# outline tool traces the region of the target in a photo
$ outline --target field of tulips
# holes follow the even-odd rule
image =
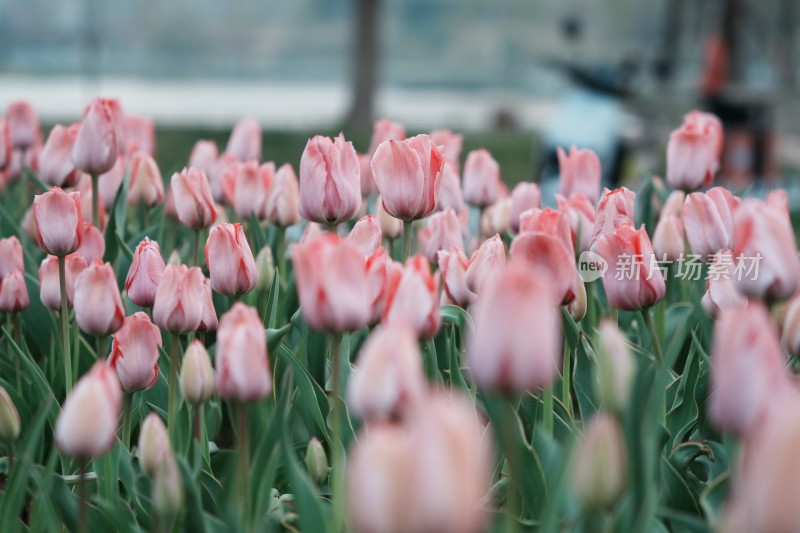
[[[800,396],[792,369],[800,347],[800,263],[785,190],[773,190],[763,200],[713,186],[725,133],[715,116],[692,110],[668,139],[663,180],[652,176],[633,189],[601,190],[600,160],[588,149],[559,151],[560,181],[556,198],[543,198],[538,184],[524,182],[507,191],[498,164],[487,149],[462,153],[462,136],[445,130],[407,137],[402,124],[379,120],[363,153],[343,137],[316,136],[283,167],[261,160],[261,130],[254,118],[237,123],[223,152],[213,141],[198,140],[184,169],[168,177],[157,167],[154,123],[123,112],[118,100],[95,99],[86,106],[79,124],[52,127],[44,139],[35,110],[23,101],[11,103],[0,121],[0,306],[0,531],[278,531],[387,533],[512,531],[705,531],[784,532],[800,528]]]

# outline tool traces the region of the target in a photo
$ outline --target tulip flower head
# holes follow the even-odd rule
[[[36,196],[34,200],[34,209],[33,214],[36,227],[37,241],[44,252],[53,255],[63,257],[77,250],[81,243],[83,236],[83,217],[79,192],[67,193],[57,187],[53,187],[50,191]]]
[[[360,166],[356,152],[351,142],[345,140],[341,133],[335,140],[319,135],[309,140],[301,157],[299,172],[300,203],[299,208],[300,215],[307,220],[323,224],[335,225],[350,219],[356,215],[361,205],[360,176]]]
[[[269,368],[266,339],[263,323],[256,310],[237,301],[230,310],[222,316],[217,333],[216,364],[216,387],[220,398],[242,402],[253,402],[265,397],[272,391],[272,381]]]
[[[158,360],[159,356],[159,349],[162,345],[162,340],[159,328],[152,323],[148,315],[143,312],[138,312],[125,318],[122,326],[113,337],[111,353],[108,360],[109,364],[116,372],[122,388],[129,393],[150,389],[157,381],[159,372]]]

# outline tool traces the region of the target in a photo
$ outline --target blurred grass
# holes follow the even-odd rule
[[[534,134],[521,132],[502,132],[465,133],[462,154],[462,165],[468,151],[479,148],[487,148],[500,164],[503,181],[510,186],[520,181],[531,180],[538,157]],[[166,179],[173,173],[180,170],[186,165],[193,146],[198,139],[208,139],[216,142],[221,151],[225,149],[229,133],[225,130],[184,128],[160,128],[157,132],[157,159]],[[338,130],[321,131],[264,131],[262,139],[262,161],[273,161],[278,165],[288,162],[297,170],[302,152],[308,139],[316,134],[331,136],[338,135]],[[370,139],[370,132],[354,131],[345,131],[345,137],[353,142],[357,151],[364,152],[368,150]],[[412,135],[419,132],[408,132]]]

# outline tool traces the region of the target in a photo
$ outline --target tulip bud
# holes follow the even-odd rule
[[[471,151],[467,156],[464,167],[463,178],[463,191],[464,199],[468,204],[484,207],[494,204],[499,199],[500,191],[500,166],[486,149]]]
[[[438,259],[438,251],[443,250],[450,250],[452,246],[464,252],[463,236],[462,236],[460,222],[456,214],[453,210],[448,208],[445,211],[436,213],[429,217],[425,227],[418,232],[419,247],[423,252],[428,261],[435,264]]]
[[[77,323],[81,330],[91,335],[104,336],[115,332],[122,326],[125,316],[125,311],[117,285],[114,270],[109,263],[96,262],[87,267],[75,280],[74,298],[75,318]]]
[[[125,286],[129,299],[138,306],[144,308],[153,307],[158,286],[166,266],[160,252],[159,244],[146,237],[138,244],[134,253],[132,262],[125,281]]]
[[[30,302],[24,275],[23,271],[15,271],[2,278],[0,282],[0,311],[7,313],[14,313],[22,311],[28,308]]]
[[[384,206],[387,212],[398,219],[408,221],[424,218],[435,210],[439,194],[444,158],[442,149],[433,145],[429,136],[419,135],[405,140],[388,140],[381,144],[376,150],[371,163],[372,172]]]
[[[602,196],[597,205],[595,215],[593,231],[589,247],[591,251],[597,253],[597,242],[602,235],[613,233],[614,229],[620,226],[628,224],[634,225],[634,206],[636,195],[634,192],[624,187],[614,190],[604,189]]]
[[[578,292],[575,300],[569,304],[568,303],[567,309],[571,316],[576,322],[580,322],[585,317],[587,310],[587,296],[584,282],[581,279],[578,283]]]
[[[536,271],[524,263],[513,260],[495,273],[483,284],[482,295],[474,305],[472,314],[475,326],[467,343],[467,355],[471,376],[482,390],[521,392],[547,387],[557,378],[560,366],[561,352],[559,296],[553,294],[553,282],[545,271]]]
[[[3,258],[0,262],[0,281],[7,275],[15,271],[24,272],[23,249],[21,244],[16,236],[0,239],[0,258]]]
[[[213,300],[213,297],[209,280],[207,278],[203,278],[202,288],[200,322],[196,329],[198,332],[204,332],[216,330],[218,326],[218,320]]]
[[[118,116],[121,112],[118,101],[109,99],[95,98],[88,106],[81,123],[72,151],[72,159],[76,167],[85,173],[99,175],[108,171],[113,167],[117,160],[118,148],[117,125]]]
[[[368,198],[377,192],[377,187],[372,173],[371,164],[371,154],[358,154],[360,169],[360,175],[361,193],[363,200]]]
[[[226,148],[226,153],[231,155],[242,162],[261,159],[261,129],[258,120],[252,117],[243,117],[233,128],[228,142]]]
[[[202,319],[203,275],[199,268],[193,267],[167,265],[157,289],[153,308],[154,322],[160,327],[173,333],[186,333],[196,330]]]
[[[131,393],[151,388],[157,382],[159,371],[158,363],[159,349],[162,345],[162,340],[159,328],[152,323],[148,315],[142,311],[125,318],[122,326],[113,337],[111,354],[108,360],[109,364],[116,372],[122,387],[126,392]]]
[[[421,403],[425,395],[426,384],[422,369],[421,357],[415,331],[401,323],[397,325],[378,326],[370,335],[362,349],[348,385],[347,403],[353,413],[371,422],[400,418]]]
[[[560,146],[557,151],[560,172],[559,189],[559,194],[567,198],[575,193],[583,194],[593,203],[598,199],[602,177],[600,160],[594,151],[587,149],[578,149],[572,146],[567,154]]]
[[[312,437],[307,447],[305,457],[305,467],[313,482],[320,486],[327,478],[329,468],[326,453],[321,443],[316,437]]]
[[[82,377],[68,395],[57,419],[54,434],[54,439],[57,446],[65,455],[85,459],[97,457],[109,451],[115,443],[122,398],[121,388],[115,374],[105,361],[98,361],[87,374]]]
[[[270,290],[275,276],[275,267],[272,254],[272,249],[268,246],[264,246],[259,252],[255,260],[258,273],[258,281],[255,289],[260,292],[266,292]]]
[[[424,256],[417,255],[409,258],[403,267],[393,268],[391,273],[387,273],[385,306],[382,317],[382,324],[395,324],[404,322],[412,326],[418,336],[425,339],[434,337],[439,330],[441,322],[438,303],[438,279],[432,275],[430,265]]]
[[[160,516],[171,517],[179,512],[183,504],[183,488],[182,479],[178,469],[175,456],[170,452],[159,465],[155,473],[153,480],[153,502],[154,508]]]
[[[65,256],[77,250],[83,237],[83,218],[79,193],[66,193],[58,187],[54,187],[49,191],[34,197],[34,216],[37,238],[39,245],[46,253],[57,256]]]
[[[218,149],[215,142],[211,140],[198,140],[195,144],[189,157],[188,166],[191,168],[195,168],[208,174],[217,162],[218,154]]]
[[[220,398],[244,402],[253,402],[266,397],[272,389],[272,383],[268,360],[266,337],[263,324],[256,310],[237,301],[230,310],[222,316],[217,333],[216,363],[217,379],[217,388]]]
[[[275,165],[271,161],[259,167],[257,160],[251,160],[246,163],[234,162],[226,166],[221,176],[223,192],[227,203],[231,206],[238,217],[242,219],[248,219],[253,215],[261,217],[266,203],[268,194],[275,172]]]
[[[208,352],[199,340],[195,339],[191,342],[184,355],[181,368],[180,381],[181,394],[192,406],[201,404],[210,398],[214,391],[215,375]]]
[[[595,209],[591,201],[584,195],[580,193],[573,193],[569,198],[559,195],[555,195],[556,199],[558,210],[564,212],[568,218],[572,236],[573,247],[578,254],[588,250],[592,237],[593,230],[595,222]]]
[[[505,250],[505,246],[498,233],[484,241],[479,248],[471,260],[465,276],[465,282],[469,290],[479,295],[484,282],[495,270],[500,269],[504,266],[506,261]]]
[[[534,183],[520,182],[513,189],[510,197],[511,201],[509,226],[511,230],[516,233],[519,229],[520,215],[529,209],[542,207],[541,195],[541,191],[538,184]]]
[[[61,297],[58,264],[58,259],[54,256],[47,256],[41,265],[39,271],[40,299],[45,307],[55,310],[59,310]],[[68,307],[72,307],[74,296],[74,281],[88,266],[86,260],[79,256],[75,255],[71,255],[66,258],[65,272],[67,295],[67,301]]]
[[[628,404],[629,395],[636,365],[626,338],[614,322],[610,320],[603,320],[599,329],[597,352],[597,395],[602,405],[615,412],[622,412]]]
[[[242,225],[226,223],[212,228],[205,246],[205,258],[209,269],[211,285],[216,292],[230,296],[238,296],[250,291],[255,287],[258,280],[258,272],[252,252],[247,242]]]
[[[143,470],[153,479],[161,464],[172,452],[169,437],[164,423],[159,415],[151,411],[142,423],[139,435],[138,448],[138,458]]]
[[[128,205],[141,204],[151,207],[162,202],[164,197],[164,187],[161,173],[153,157],[144,152],[136,152],[131,159],[129,185],[127,201]]]
[[[383,205],[382,199],[379,195],[376,201],[376,215],[382,235],[389,239],[395,239],[401,235],[403,231],[403,225],[402,221],[394,217],[388,213]]]
[[[170,186],[177,216],[181,224],[193,229],[200,229],[208,227],[213,224],[217,217],[217,212],[205,172],[192,168],[184,168],[182,172],[173,174]]]
[[[683,258],[684,250],[684,240],[683,225],[679,217],[675,215],[668,214],[662,216],[657,225],[654,233],[652,242],[654,251],[658,259],[673,262],[679,261]]]
[[[327,234],[311,238],[293,247],[292,256],[297,284],[297,289],[304,320],[313,328],[318,330],[340,332],[357,330],[369,324],[371,313],[371,304],[364,256],[355,245],[332,234]],[[325,268],[318,268],[324,264]]]
[[[710,185],[719,167],[719,157],[721,153],[723,142],[723,130],[722,125],[718,118],[712,114],[693,111],[684,117],[684,121],[680,128],[671,133],[667,148],[667,182],[674,188],[686,190],[693,190]]]
[[[102,261],[105,251],[105,239],[102,232],[88,221],[83,221],[84,232],[81,244],[75,254],[84,258],[89,264],[95,261]]]
[[[291,165],[287,162],[277,170],[268,193],[265,209],[264,218],[281,227],[285,227],[297,224],[300,220],[300,215],[298,210],[299,202],[299,189],[297,177]]]
[[[7,443],[15,441],[19,437],[20,431],[20,418],[17,410],[13,402],[5,389],[0,386],[0,440],[4,441]]]
[[[38,117],[33,107],[27,101],[15,101],[8,104],[6,112],[6,119],[10,134],[10,139],[12,144],[15,149],[27,150],[31,146],[36,143],[40,135],[40,126]]]
[[[589,421],[585,433],[579,442],[573,456],[571,468],[571,483],[574,494],[585,509],[598,510],[610,508],[624,491],[626,480],[626,460],[624,443],[619,424],[615,418],[605,413],[597,413]]]
[[[451,301],[457,305],[465,308],[472,304],[478,296],[468,288],[466,282],[466,273],[470,263],[462,251],[455,247],[451,247],[450,251],[440,250],[438,253],[438,261],[439,269],[442,274],[442,281],[444,288],[446,294]]]
[[[68,187],[76,183],[80,175],[80,171],[76,169],[71,157],[73,146],[78,134],[79,124],[74,124],[68,127],[60,125],[54,126],[49,135],[40,155],[40,162],[39,177],[45,183],[53,186]]]
[[[369,257],[381,246],[382,240],[382,235],[380,226],[375,216],[371,215],[366,215],[357,221],[347,238],[347,240],[355,245],[365,257]]]
[[[334,140],[319,135],[309,140],[302,154],[299,169],[300,215],[307,220],[324,224],[337,224],[355,217],[361,205],[360,178],[360,167],[357,155],[351,142],[345,140],[342,133]]]
[[[682,212],[687,239],[693,253],[705,259],[709,258],[719,251],[725,249],[731,249],[733,242],[733,217],[741,202],[726,189],[722,187],[711,188],[707,193],[692,193],[687,196]]]

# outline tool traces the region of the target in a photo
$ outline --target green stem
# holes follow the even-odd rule
[[[96,228],[100,229],[99,218],[99,197],[100,197],[98,188],[99,176],[96,172],[91,174],[92,192],[92,218],[93,224]]]
[[[403,221],[403,240],[402,261],[404,264],[406,260],[411,254],[411,245],[413,238],[413,230],[412,232],[413,221]]]
[[[517,418],[515,402],[510,398],[506,398],[503,419],[502,438],[504,442],[503,448],[506,458],[508,470],[508,482],[506,492],[506,512],[505,529],[506,533],[514,533],[519,530],[520,496],[517,476],[521,473],[520,457],[517,440],[519,423]]]
[[[572,374],[571,366],[572,352],[565,338],[564,342],[563,353],[563,366],[562,389],[562,401],[568,413],[572,414],[571,387],[571,372]]]
[[[280,285],[280,289],[285,289],[287,284],[288,276],[286,269],[286,227],[280,226],[277,231],[278,235],[278,241],[276,251]]]
[[[107,336],[97,336],[97,351],[96,355],[98,360],[105,360],[107,355],[106,350],[106,344]]]
[[[247,528],[248,526],[249,504],[248,500],[249,496],[248,484],[249,478],[249,465],[250,461],[249,452],[249,433],[248,404],[244,403],[238,403],[236,407],[237,408],[238,428],[237,436],[238,442],[237,464],[238,468],[237,478],[241,500],[242,508],[242,518]]]
[[[10,479],[14,465],[14,460],[15,456],[14,451],[14,440],[6,440],[7,456],[7,462],[8,460],[6,479]]]
[[[79,494],[78,533],[85,533],[88,531],[87,524],[87,509],[86,478],[86,473],[88,461],[84,459],[81,459],[79,469],[79,480],[78,484]]]
[[[344,447],[342,442],[342,415],[340,406],[341,386],[340,380],[341,376],[340,348],[341,340],[341,334],[331,334],[329,339],[332,365],[332,383],[333,405],[332,421],[333,425],[331,448],[332,448],[332,468],[331,473],[333,504],[333,532],[338,533],[343,530],[344,504],[343,478],[344,458]]]
[[[130,450],[130,441],[132,421],[133,393],[125,392],[123,398],[123,409],[122,413],[123,417],[122,422],[122,442],[126,449]]]
[[[179,334],[174,331],[171,336],[170,360],[168,382],[168,429],[174,450],[178,448],[177,443],[177,381],[181,348]]]
[[[656,371],[662,370],[663,360],[663,356],[660,342],[649,307],[642,310],[642,314],[651,339],[651,343],[655,358]],[[660,390],[656,392],[658,393],[657,405],[659,421],[666,424],[666,390]]]
[[[553,432],[553,385],[545,386],[543,393],[543,429],[548,436],[552,436]]]
[[[7,323],[7,330],[15,342],[19,347],[19,335],[17,330],[14,326],[15,318],[16,313],[7,313],[6,317]],[[19,356],[15,354],[14,357],[16,385],[18,393],[22,391],[21,382],[21,369]]]
[[[201,232],[202,230],[198,228],[194,232],[193,257],[193,266],[197,266],[202,269],[203,265],[201,265],[200,260],[200,248]]]
[[[65,257],[59,255],[58,259],[60,292],[61,302],[61,319],[62,341],[62,351],[64,359],[65,377],[65,388],[67,395],[72,389],[73,380],[72,373],[72,365],[70,349],[69,328],[69,318],[67,302],[66,277],[66,272]]]

